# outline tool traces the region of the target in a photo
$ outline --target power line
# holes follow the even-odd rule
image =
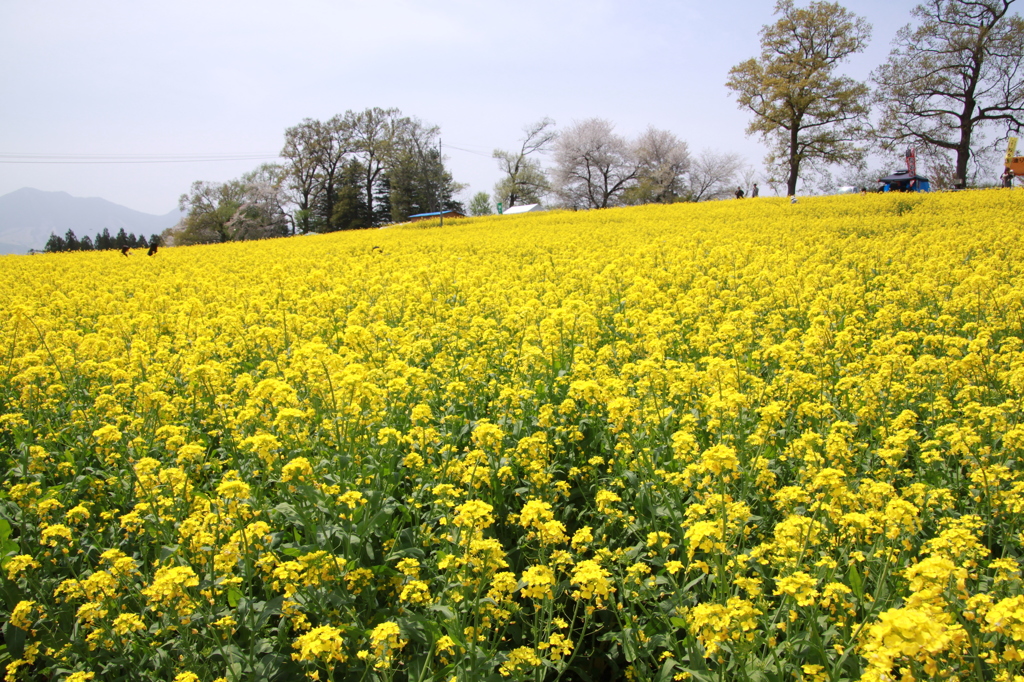
[[[485,153],[466,148],[460,147],[450,144],[446,145],[446,149],[454,149],[468,153],[488,158],[492,158],[492,153]]]
[[[277,153],[261,152],[259,153],[193,154],[51,154],[29,153],[0,153],[0,164],[148,164],[171,163],[206,163],[213,162],[274,160],[280,158]]]

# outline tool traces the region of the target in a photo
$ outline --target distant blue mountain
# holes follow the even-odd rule
[[[177,208],[164,215],[154,215],[136,211],[100,198],[82,198],[74,197],[65,192],[53,192],[24,188],[0,197],[0,254],[25,253],[30,249],[42,250],[52,232],[62,236],[70,229],[80,238],[87,235],[94,237],[106,228],[114,235],[122,228],[127,232],[148,237],[178,223],[182,214]]]

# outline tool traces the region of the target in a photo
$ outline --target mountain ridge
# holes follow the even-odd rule
[[[25,187],[0,197],[0,254],[26,253],[31,249],[42,250],[52,232],[62,236],[70,229],[80,238],[87,235],[93,238],[106,227],[113,235],[123,228],[127,232],[149,237],[177,224],[183,214],[176,208],[163,215],[148,214],[96,197],[75,197],[64,191],[46,191]]]

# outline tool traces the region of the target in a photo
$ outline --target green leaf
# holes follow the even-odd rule
[[[638,654],[634,640],[633,633],[635,632],[634,628],[625,628],[622,632],[622,636],[620,641],[626,661],[630,663],[634,662],[637,658]]]
[[[282,503],[277,505],[274,509],[283,516],[286,521],[295,526],[304,526],[304,522],[292,505],[286,503]]]
[[[672,672],[677,665],[677,661],[672,658],[668,658],[664,663],[659,672],[656,678],[656,682],[667,682],[673,679]]]
[[[279,615],[284,600],[283,596],[277,596],[264,604],[261,612],[256,620],[254,631],[258,631],[273,615]]]
[[[3,625],[2,630],[5,642],[12,657],[17,658],[21,658],[23,654],[27,633],[19,628],[14,626],[8,622]]]
[[[863,580],[855,565],[851,564],[848,573],[848,578],[851,588],[859,601],[863,599]]]
[[[228,602],[230,607],[235,608],[237,607],[240,600],[243,596],[243,592],[235,587],[228,588],[227,594]]]
[[[233,661],[227,666],[226,675],[229,682],[241,682],[245,680],[244,667],[243,663],[240,661]]]
[[[12,532],[11,524],[5,519],[0,519],[0,543],[6,542],[9,538]]]

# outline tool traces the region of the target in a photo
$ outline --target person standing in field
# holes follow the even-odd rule
[[[751,194],[751,198],[757,198],[759,194],[759,190],[758,185],[756,182],[752,184],[754,185],[753,186]]]
[[[744,192],[742,188],[743,187],[738,187],[735,193],[736,199],[740,199],[744,198]]]

